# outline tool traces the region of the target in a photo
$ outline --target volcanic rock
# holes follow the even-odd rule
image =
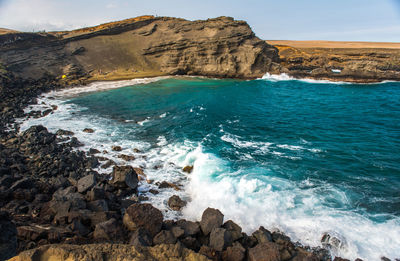
[[[208,235],[212,230],[212,229],[221,227],[223,223],[223,220],[224,216],[219,210],[211,208],[208,208],[203,212],[202,217],[200,223],[201,231],[202,229],[203,234]]]
[[[154,237],[161,229],[163,220],[163,216],[160,210],[154,207],[150,204],[144,203],[146,204],[133,204],[127,208],[125,214],[123,218],[123,223],[130,231],[134,231],[140,228],[144,228]]]

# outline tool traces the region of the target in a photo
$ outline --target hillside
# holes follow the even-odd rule
[[[39,79],[43,77],[54,77],[59,78],[65,75],[70,79],[106,80],[165,75],[186,74],[219,77],[246,78],[259,78],[269,70],[273,61],[278,61],[277,50],[255,36],[248,24],[243,21],[237,21],[228,17],[222,17],[200,21],[189,21],[177,18],[145,16],[67,32],[35,33],[17,33],[0,35],[0,63],[6,66],[7,70],[22,78],[28,78]]]

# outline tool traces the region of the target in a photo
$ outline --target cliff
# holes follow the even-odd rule
[[[282,67],[274,73],[286,73],[297,78],[306,78],[365,83],[372,82],[378,82],[386,80],[400,81],[400,44],[396,43],[349,42],[317,41],[267,41],[278,48]]]
[[[25,33],[17,32],[0,34],[0,62],[11,72],[19,77],[37,79],[50,76],[60,78],[65,74],[68,80],[85,78],[89,80],[118,79],[164,75],[184,74],[217,77],[248,78],[255,78],[260,77],[271,68],[272,63],[278,61],[277,49],[256,37],[247,23],[243,21],[237,21],[228,17],[222,17],[200,21],[189,21],[182,19],[163,17],[145,16],[67,32],[33,33]]]

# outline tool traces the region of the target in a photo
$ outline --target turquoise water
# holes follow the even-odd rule
[[[86,142],[103,146],[120,142],[123,146],[138,147],[147,155],[147,162],[138,160],[137,165],[148,166],[148,175],[155,179],[160,177],[179,182],[186,188],[183,194],[190,202],[182,214],[189,218],[198,218],[204,208],[208,206],[219,207],[227,217],[236,220],[249,232],[261,225],[282,230],[296,240],[315,246],[320,245],[321,234],[328,232],[337,236],[344,243],[338,248],[333,248],[332,253],[350,258],[361,257],[371,261],[383,255],[393,258],[400,256],[400,153],[400,83],[387,83],[367,85],[312,83],[301,81],[277,81],[261,80],[247,81],[192,78],[170,79],[98,92],[86,93],[60,102],[69,109],[68,116],[63,110],[50,117],[60,117],[66,122],[83,128],[82,121],[91,122],[97,136]],[[194,165],[194,172],[188,175],[179,171],[184,165]],[[165,171],[154,168],[155,163],[165,167]]]

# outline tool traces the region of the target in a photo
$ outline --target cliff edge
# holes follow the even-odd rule
[[[237,21],[229,17],[221,17],[213,19],[193,21],[175,18],[163,17],[144,16],[135,18],[67,32],[29,33],[13,32],[0,35],[0,61],[7,69],[18,77],[36,79],[47,77],[63,77],[69,79],[108,80],[165,75],[198,75],[214,77],[247,78],[255,78],[263,76],[279,58],[277,49],[256,37],[247,23],[243,21]]]

